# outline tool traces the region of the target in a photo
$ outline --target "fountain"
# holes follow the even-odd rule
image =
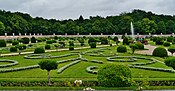
[[[134,32],[133,23],[131,21],[131,36],[134,41]]]

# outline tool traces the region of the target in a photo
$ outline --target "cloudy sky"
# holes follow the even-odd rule
[[[81,15],[83,15],[84,18],[89,18],[89,16],[95,16],[97,15],[105,17],[108,16],[113,15],[117,15],[121,13],[122,12],[130,12],[134,9],[141,9],[147,11],[151,11],[158,14],[162,14],[175,15],[175,8],[174,3],[175,5],[175,0],[0,0],[0,9],[16,12],[17,11],[27,13],[34,17],[39,16],[39,17],[60,19],[67,19],[71,18],[72,19],[76,19]]]

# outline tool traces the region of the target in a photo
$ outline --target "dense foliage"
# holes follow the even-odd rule
[[[45,49],[51,49],[51,46],[48,44],[46,44],[45,47]]]
[[[126,46],[121,46],[117,47],[117,52],[123,52],[121,53],[127,52],[127,50]]]
[[[131,69],[130,71],[129,67],[122,65],[110,64],[108,64],[102,68],[98,71],[98,77],[97,75],[98,82],[99,82],[101,86],[110,87],[126,87],[131,85],[129,81],[129,80],[131,77]]]
[[[6,45],[7,45],[5,40],[0,40],[0,47],[6,47]]]
[[[166,58],[164,61],[166,65],[173,68],[174,70],[175,68],[175,57],[168,57],[170,58]]]
[[[72,20],[72,19],[65,20],[49,19],[45,19],[41,17],[38,17],[34,18],[27,14],[16,12],[13,13],[9,11],[0,10],[0,35],[5,35],[3,34],[8,33],[8,35],[12,35],[12,33],[16,33],[14,34],[17,35],[20,33],[24,35],[25,33],[30,34],[28,33],[35,34],[39,33],[46,34],[54,34],[52,33],[59,34],[66,34],[64,33],[71,34],[78,34],[76,33],[83,34],[90,34],[88,33],[95,34],[102,34],[100,33],[106,34],[110,34],[114,33],[119,34],[130,33],[130,22],[132,21],[135,27],[135,31],[138,33],[142,34],[155,33],[159,34],[161,33],[165,34],[172,33],[175,31],[175,16],[165,15],[158,15],[151,12],[146,12],[142,10],[134,10],[130,13],[123,13],[119,15],[113,16],[107,16],[106,18],[99,16],[90,16],[89,19],[84,19],[83,16],[80,16],[79,19]]]
[[[167,49],[169,50],[167,51],[171,52],[172,56],[175,51],[175,47],[171,47]]]
[[[17,52],[17,48],[12,46],[11,48],[10,46],[10,52]]]
[[[168,55],[168,53],[166,49],[162,47],[159,47],[155,48],[152,55],[154,56],[161,57],[167,57]]]
[[[41,47],[39,47],[35,49],[34,52],[35,53],[45,53],[45,49]]]

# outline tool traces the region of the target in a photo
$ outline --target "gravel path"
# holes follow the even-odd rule
[[[139,54],[152,55],[153,51],[156,47],[157,46],[148,45],[143,46],[147,49],[149,50],[140,50],[135,52],[135,53]],[[172,55],[169,51],[168,54],[169,55],[171,56]],[[175,54],[173,55],[174,57],[175,55]]]

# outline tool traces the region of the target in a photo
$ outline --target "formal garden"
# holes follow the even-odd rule
[[[28,38],[26,37],[17,39],[7,40],[0,40],[1,51],[0,66],[0,89],[40,89],[47,90],[45,89],[76,90],[97,90],[104,89],[108,90],[127,89],[137,90],[146,89],[173,89],[175,84],[175,80],[174,59],[172,56],[175,51],[174,42],[174,36],[164,37],[155,37],[145,38],[141,41],[136,38],[134,41],[129,37],[123,35],[121,40],[119,40],[118,37],[85,37],[80,38],[72,37],[67,38],[54,36],[49,38],[34,38],[36,37]],[[154,46],[156,47],[151,55],[145,54],[138,54],[137,51],[150,50],[144,47],[148,45]]]

